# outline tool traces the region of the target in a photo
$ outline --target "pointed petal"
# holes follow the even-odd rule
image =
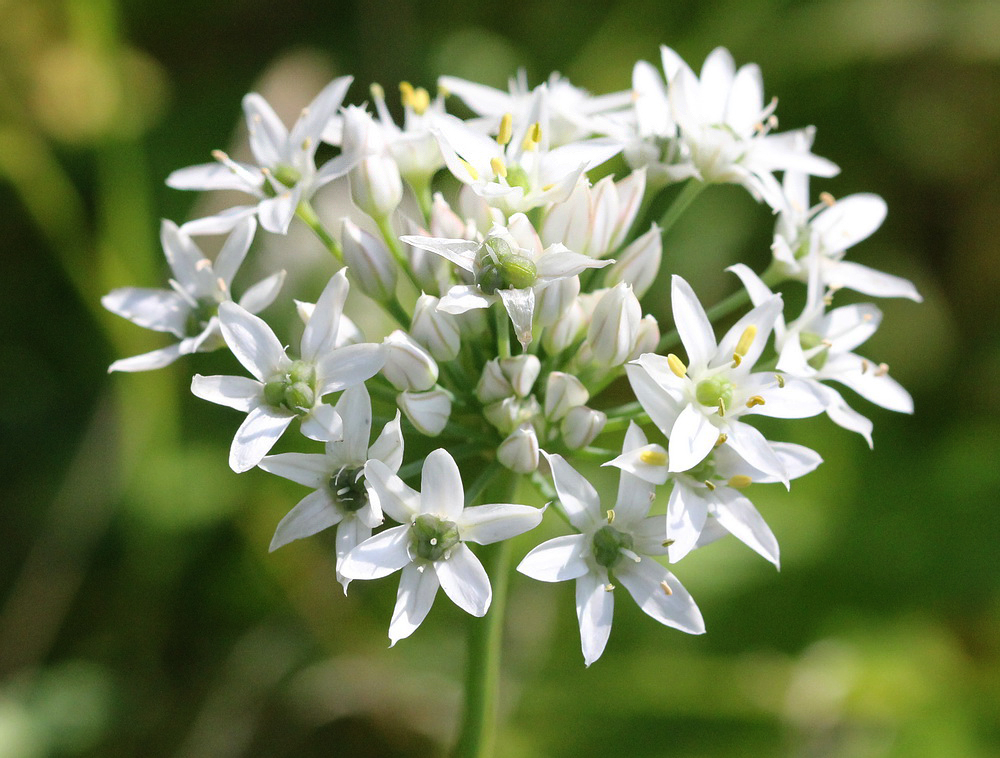
[[[734,352],[742,336],[748,328],[752,327],[756,330],[756,334],[740,364],[741,371],[748,371],[753,367],[765,348],[774,325],[783,308],[782,297],[775,295],[754,308],[729,329],[719,345],[717,354],[720,361],[731,361]]]
[[[602,569],[598,572],[588,573],[578,578],[576,582],[576,602],[583,654],[588,667],[601,656],[605,648],[610,634],[614,607],[614,593],[606,588],[610,585],[606,571]]]
[[[308,414],[302,417],[300,428],[302,434],[310,439],[323,442],[328,442],[342,439],[343,433],[343,424],[339,415],[334,407],[325,403],[319,403],[310,410]]]
[[[543,452],[551,469],[554,483],[559,499],[560,506],[573,526],[582,532],[587,532],[601,521],[600,500],[597,492],[591,484],[580,474],[560,455],[548,454]]]
[[[113,290],[101,298],[101,304],[109,311],[123,317],[144,328],[162,332],[169,332],[180,338],[185,336],[186,322],[191,309],[182,297],[174,291],[159,289],[126,287]]]
[[[420,495],[406,484],[380,460],[372,459],[365,466],[365,477],[366,485],[373,489],[378,496],[379,504],[383,511],[396,521],[403,524],[409,524],[415,515],[420,513],[419,507]]]
[[[286,234],[301,197],[301,189],[299,185],[292,189],[280,192],[276,197],[264,199],[257,205],[257,214],[261,226],[266,230],[275,234]]]
[[[146,353],[114,361],[109,367],[108,371],[134,372],[158,369],[173,363],[182,353],[182,343],[178,343]]]
[[[464,488],[458,466],[450,454],[441,447],[427,455],[422,468],[421,481],[420,513],[433,514],[450,521],[458,521],[464,508]]]
[[[556,582],[579,578],[589,571],[585,557],[588,550],[588,540],[582,533],[557,537],[540,544],[529,552],[517,567],[519,572],[539,581]]]
[[[337,524],[343,519],[343,513],[334,506],[328,493],[324,490],[317,490],[306,496],[279,522],[269,547],[269,551],[273,551],[297,539],[308,537]]]
[[[235,206],[208,217],[192,220],[185,223],[180,227],[181,231],[191,236],[223,234],[229,232],[244,219],[257,213],[258,204]]]
[[[889,410],[905,413],[913,413],[913,400],[909,393],[889,375],[878,371],[866,360],[852,353],[830,357],[823,369],[823,375],[844,384],[869,401]]]
[[[414,247],[434,253],[448,260],[464,270],[472,273],[475,257],[482,245],[474,241],[442,238],[428,237],[417,235],[405,235],[400,237],[401,241]]]
[[[194,165],[173,171],[166,179],[166,185],[174,189],[202,191],[211,190],[233,190],[251,193],[256,187],[249,183],[246,177],[236,173],[227,166],[217,162],[204,164]],[[259,168],[247,164],[238,164],[250,174],[259,174]]]
[[[381,370],[385,361],[385,353],[381,344],[371,343],[360,343],[336,348],[319,356],[317,367],[319,390],[321,395],[339,391],[369,379]]]
[[[301,354],[304,360],[317,361],[321,356],[335,349],[339,323],[348,294],[349,286],[345,270],[341,269],[331,277],[317,301],[310,318],[304,330],[301,342]]]
[[[848,261],[841,261],[829,265],[823,275],[827,284],[846,288],[874,297],[898,297],[907,298],[916,302],[922,302],[923,298],[918,292],[912,282],[904,278],[879,271],[863,265]]]
[[[691,596],[671,572],[651,558],[643,557],[639,563],[622,562],[621,567],[616,570],[616,577],[625,587],[642,610],[652,618],[663,624],[691,634],[702,634],[706,630],[701,613]],[[670,588],[670,595],[664,591],[663,582]]]
[[[271,304],[277,296],[285,280],[286,272],[282,270],[270,276],[247,289],[237,303],[251,314],[257,314]]]
[[[380,460],[385,463],[390,470],[394,472],[398,470],[402,462],[404,450],[404,442],[400,422],[400,413],[397,409],[394,419],[385,425],[382,432],[368,451],[368,457]]]
[[[559,279],[577,275],[589,268],[600,268],[613,264],[614,260],[598,260],[571,251],[558,243],[549,247],[537,260],[537,274],[540,278],[551,279]]]
[[[500,297],[513,325],[515,334],[522,347],[526,348],[532,339],[532,322],[535,298],[533,288],[525,289],[506,289],[497,291]]]
[[[342,574],[341,568],[346,557],[354,548],[372,536],[372,527],[363,522],[360,518],[345,517],[340,523],[337,529],[335,547],[337,580],[343,585],[345,593],[351,580]]]
[[[660,444],[650,444],[623,454],[602,465],[616,467],[650,484],[661,485],[666,483],[668,476],[668,468],[666,464],[666,451]],[[663,457],[664,463],[660,465],[646,462],[647,459],[653,459]]]
[[[779,549],[777,540],[771,530],[750,500],[730,488],[726,487],[717,489],[714,514],[719,524],[745,544],[779,568]]]
[[[654,423],[665,435],[669,434],[683,408],[678,402],[652,379],[643,365],[630,364],[625,367],[633,391],[641,405]]]
[[[426,617],[433,604],[439,585],[437,574],[427,565],[410,564],[403,570],[397,595],[397,599],[389,629],[390,647],[396,644],[399,640],[410,636],[419,626]]]
[[[241,473],[249,470],[257,465],[287,428],[294,417],[291,413],[282,413],[265,406],[259,406],[252,409],[237,431],[230,449],[229,464],[233,471]]]
[[[282,161],[285,144],[288,140],[288,132],[274,111],[262,96],[256,93],[250,93],[244,96],[242,104],[245,115],[251,149],[259,165],[274,167]]]
[[[726,444],[750,465],[765,473],[774,476],[788,488],[788,476],[783,464],[771,448],[768,442],[758,430],[747,424],[738,421],[734,421],[729,424]]]
[[[228,290],[251,245],[257,228],[257,222],[253,216],[249,216],[236,225],[232,232],[227,238],[215,260],[213,266],[214,274],[225,282]]]
[[[441,298],[438,304],[438,310],[450,314],[461,314],[471,310],[488,308],[497,300],[496,296],[485,296],[479,287],[474,285],[455,285],[449,289],[445,296]]]
[[[263,384],[246,377],[228,376],[209,376],[195,375],[192,379],[191,390],[194,395],[204,400],[229,407],[244,412],[248,412],[263,402]]]
[[[339,455],[345,460],[361,463],[368,459],[368,450],[372,421],[371,403],[369,394],[364,384],[356,384],[346,389],[337,402],[336,409],[343,423],[343,439],[337,444]]]
[[[412,563],[409,553],[410,537],[410,526],[398,526],[386,530],[362,542],[346,556],[340,568],[342,574],[349,579],[377,579],[388,575]]]
[[[227,344],[241,364],[259,381],[266,381],[288,361],[283,348],[272,330],[265,322],[234,303],[225,302],[219,305],[220,328]]]
[[[457,606],[471,615],[479,617],[484,616],[490,605],[492,593],[488,576],[480,561],[465,544],[460,543],[453,550],[448,558],[437,561],[433,564],[439,583],[446,594]]]
[[[313,489],[327,489],[330,481],[332,465],[327,456],[318,454],[294,453],[284,453],[275,455],[266,456],[259,464],[260,469]]]
[[[688,404],[681,412],[669,433],[668,450],[668,459],[669,471],[674,472],[687,471],[700,463],[711,451],[719,436],[719,429],[713,425],[706,415],[692,404]]]
[[[673,275],[672,279],[671,300],[674,322],[688,356],[689,367],[705,367],[716,352],[716,344],[713,330],[704,310],[689,284],[679,276]]]
[[[701,493],[679,481],[675,481],[668,503],[667,514],[667,537],[674,542],[668,546],[669,558],[671,562],[679,561],[693,549],[704,526],[708,511],[708,503]]]
[[[457,522],[462,540],[478,544],[490,544],[517,536],[536,527],[542,520],[544,509],[518,504],[488,504],[465,508]]]
[[[887,204],[880,196],[868,193],[858,193],[839,200],[832,206],[818,213],[810,225],[812,229],[819,237],[825,253],[830,254],[841,252],[867,238],[881,226],[887,214]]]

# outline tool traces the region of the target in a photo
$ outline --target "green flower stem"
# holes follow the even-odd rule
[[[689,179],[661,219],[660,224],[661,236],[665,236],[671,228],[695,199],[703,190],[707,184],[695,178]]]
[[[344,260],[342,248],[335,238],[326,230],[312,206],[308,201],[303,201],[296,207],[296,215],[305,223],[310,227],[317,237],[323,244],[333,255],[339,263],[344,264]]]
[[[495,304],[492,308],[494,313],[497,341],[497,349],[499,358],[507,358],[511,357],[511,352],[510,331],[508,323],[508,316],[506,311],[502,304]]]
[[[410,266],[404,251],[395,232],[392,228],[389,217],[383,217],[374,219],[383,238],[400,268],[406,275],[418,294],[424,290],[417,280]]]
[[[433,196],[431,184],[431,176],[415,180],[411,180],[408,182],[413,191],[425,223],[429,223],[432,210]]]
[[[491,578],[493,592],[491,605],[484,619],[471,619],[467,656],[465,692],[465,708],[460,734],[453,753],[453,758],[490,758],[494,753],[497,728],[497,705],[500,675],[500,657],[505,607],[511,567],[512,540],[504,540],[481,549],[478,554]],[[509,502],[517,485],[518,478],[495,463],[470,487],[470,493],[488,492],[487,501]],[[475,502],[471,497],[467,504]]]
[[[640,410],[629,416],[622,416],[615,418],[611,418],[606,422],[599,435],[621,431],[628,428],[630,422],[635,421],[638,425],[643,426],[651,422],[650,415]]]

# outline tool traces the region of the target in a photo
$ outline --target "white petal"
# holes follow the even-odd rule
[[[473,262],[482,244],[474,241],[442,238],[428,237],[416,235],[405,235],[400,237],[401,241],[414,247],[440,255],[466,271],[473,273]]]
[[[411,563],[409,548],[411,538],[409,526],[398,526],[386,530],[362,542],[346,556],[340,568],[342,574],[349,579],[375,579],[384,577]]]
[[[625,369],[634,394],[653,422],[665,435],[669,434],[682,409],[681,405],[652,379],[643,365],[629,364]]]
[[[540,173],[544,184],[556,182],[583,166],[583,170],[587,171],[605,162],[622,151],[623,145],[620,141],[609,138],[594,138],[560,146],[549,151],[542,156]]]
[[[515,334],[522,347],[526,348],[532,339],[532,322],[535,298],[533,288],[525,289],[506,289],[497,291],[500,297],[513,325]]]
[[[826,386],[827,401],[826,414],[834,423],[843,428],[861,434],[871,449],[873,446],[872,432],[874,426],[872,421],[850,407],[838,391]]]
[[[229,407],[244,412],[248,412],[263,402],[263,384],[246,377],[228,376],[209,376],[195,375],[192,379],[191,390],[194,395],[204,400]]]
[[[319,376],[319,391],[321,395],[342,390],[348,387],[365,381],[375,375],[384,366],[385,354],[381,344],[369,343],[361,343],[336,348],[320,356],[317,365],[317,372]]]
[[[788,476],[783,464],[771,448],[768,442],[758,430],[747,424],[737,421],[732,421],[727,431],[727,444],[741,457],[752,466],[765,473],[775,477],[788,487]]]
[[[813,220],[810,226],[819,236],[825,252],[829,254],[840,252],[867,238],[881,226],[887,214],[887,204],[880,196],[868,193],[858,193],[836,201],[833,206],[822,210]]]
[[[421,481],[420,513],[433,514],[449,521],[458,521],[464,508],[464,488],[458,466],[450,454],[441,447],[427,455],[422,468]]]
[[[689,368],[700,368],[706,366],[716,352],[716,345],[713,330],[704,310],[689,284],[679,276],[672,276],[671,302],[674,322],[688,356]]]
[[[330,119],[335,115],[341,104],[353,79],[348,75],[333,80],[322,90],[302,112],[294,125],[288,138],[288,143],[296,150],[302,152],[300,159],[311,163],[322,137],[323,132]]]
[[[514,109],[513,98],[507,92],[452,76],[443,76],[438,78],[438,86],[443,89],[460,98],[471,110],[480,115],[498,116]]]
[[[576,602],[583,656],[588,667],[601,656],[605,648],[610,634],[614,607],[614,594],[606,588],[610,585],[606,571],[602,569],[598,572],[584,574],[576,580]]]
[[[419,507],[420,495],[406,484],[380,460],[373,459],[368,461],[365,467],[365,478],[366,486],[374,490],[382,510],[399,523],[409,524],[413,517],[419,513]]]
[[[404,450],[404,442],[400,422],[400,413],[397,409],[394,419],[385,425],[382,432],[368,451],[368,457],[380,460],[386,464],[391,471],[397,472],[402,462]]]
[[[708,503],[702,494],[680,481],[675,481],[668,504],[667,513],[667,537],[674,542],[668,546],[668,553],[671,562],[679,561],[693,549],[705,524],[708,510]]]
[[[913,401],[909,393],[888,374],[878,375],[877,367],[853,353],[830,357],[822,370],[824,375],[849,387],[867,400],[889,410],[905,413],[913,413]],[[867,363],[868,369],[862,370]]]
[[[775,536],[751,501],[730,488],[725,487],[717,489],[714,507],[714,514],[719,524],[736,537],[779,568],[779,548]]]
[[[227,344],[241,364],[258,380],[267,382],[288,360],[281,344],[269,326],[258,317],[253,315],[234,303],[224,302],[219,307],[219,317],[221,330]]]
[[[529,552],[517,567],[519,572],[539,581],[556,582],[579,578],[589,571],[585,557],[588,547],[588,540],[583,534],[575,534],[557,537],[540,544]]]
[[[663,624],[691,634],[702,634],[706,630],[701,613],[691,596],[679,581],[664,567],[651,558],[643,557],[639,563],[627,562],[623,561],[616,573],[616,577],[625,587],[642,610],[652,618]],[[663,589],[664,581],[671,591],[669,595]]]
[[[343,519],[343,513],[334,506],[328,493],[324,490],[317,490],[301,500],[279,523],[269,547],[269,551],[273,551],[294,540],[310,536],[337,524]]]
[[[812,472],[823,462],[822,457],[816,452],[804,446],[793,443],[779,442],[769,442],[773,451],[781,461],[790,480],[798,478]]]
[[[616,467],[633,476],[651,484],[660,485],[666,483],[668,476],[668,468],[666,464],[666,451],[660,444],[649,444],[621,455],[602,465]],[[645,458],[651,456],[658,457],[662,455],[665,462],[661,465],[646,462]]]
[[[537,275],[542,278],[553,279],[558,279],[576,275],[587,269],[594,268],[600,268],[612,264],[614,260],[597,260],[571,251],[560,244],[556,244],[549,247],[537,260]]]
[[[335,549],[336,557],[336,567],[337,579],[343,585],[345,593],[351,580],[342,574],[341,568],[348,553],[358,545],[372,536],[372,527],[366,524],[359,518],[346,517],[342,520],[337,528]]]
[[[229,463],[234,472],[240,473],[255,467],[268,452],[294,418],[292,414],[279,412],[266,407],[259,406],[252,409],[237,431],[230,449]]]
[[[334,407],[325,403],[319,403],[310,410],[308,414],[301,419],[300,429],[303,435],[313,440],[324,442],[328,442],[342,439],[343,433],[343,424],[339,415]]]
[[[247,178],[236,173],[227,166],[217,162],[186,167],[172,172],[166,179],[166,185],[174,189],[203,191],[208,190],[234,190],[246,192],[254,191],[254,186],[248,183]],[[238,164],[250,174],[259,174],[259,168],[247,164]]]
[[[410,564],[404,568],[400,580],[396,603],[389,629],[390,646],[395,645],[399,640],[410,636],[419,626],[426,617],[433,604],[439,585],[436,573],[428,566]]]
[[[848,261],[841,261],[828,266],[824,274],[827,284],[847,288],[874,297],[902,297],[921,303],[923,298],[909,280]]]
[[[244,96],[242,103],[247,125],[252,152],[260,165],[274,167],[283,159],[284,147],[288,140],[288,132],[269,104],[258,93],[250,93]]]
[[[232,283],[234,276],[245,258],[253,240],[257,226],[255,218],[250,216],[237,225],[227,238],[222,248],[216,257],[213,266],[214,273],[226,283],[227,289]]]
[[[367,461],[372,419],[371,403],[369,394],[364,384],[360,383],[346,389],[337,402],[336,409],[343,422],[343,439],[338,445],[339,451],[345,460],[357,462]]]
[[[232,207],[211,216],[186,222],[180,227],[181,231],[189,235],[211,235],[228,233],[244,219],[257,213],[258,206],[254,204],[237,206]]]
[[[286,234],[301,198],[301,187],[298,185],[293,189],[280,192],[276,197],[264,199],[257,205],[257,214],[261,226],[266,230],[275,234]]]
[[[574,527],[583,532],[588,531],[601,521],[600,500],[597,492],[591,484],[580,474],[560,455],[550,455],[543,452],[551,468],[553,481],[558,495],[560,506]]]
[[[628,527],[639,522],[648,514],[654,496],[655,488],[653,484],[643,477],[621,470],[616,502],[614,508],[617,522]],[[627,430],[623,444],[623,451],[628,453],[647,449],[645,434],[635,422],[631,421]]]
[[[316,360],[336,347],[336,340],[340,320],[349,290],[349,285],[345,270],[342,269],[331,277],[317,301],[303,334],[301,342],[301,356],[307,360]]]
[[[830,341],[830,353],[850,352],[863,343],[876,332],[882,320],[882,312],[873,304],[855,304],[833,309],[822,318],[820,331],[823,337]]]
[[[471,310],[488,308],[497,300],[496,296],[485,296],[477,285],[454,285],[438,303],[438,310],[451,314],[461,314]]]
[[[754,374],[749,378],[756,381],[747,383],[744,387],[749,394],[757,396],[766,401],[744,411],[742,415],[760,415],[773,418],[795,419],[811,417],[824,412],[826,404],[822,392],[815,389],[818,385],[815,381],[783,377],[783,386],[775,381],[773,374]],[[753,385],[759,381],[766,386],[753,390]]]
[[[761,72],[758,66],[754,64],[749,64],[741,67],[737,72],[728,95],[725,111],[725,122],[742,136],[749,136],[756,123],[760,121],[764,106],[764,93]]]
[[[703,64],[699,78],[701,101],[704,121],[712,124],[723,123],[726,105],[733,85],[735,66],[732,56],[724,47],[717,47],[708,55]]]
[[[700,409],[689,403],[681,412],[669,433],[668,448],[668,463],[670,472],[679,472],[688,470],[699,464],[711,451],[719,436],[719,430]]]
[[[782,312],[783,302],[781,296],[774,296],[754,308],[729,329],[719,345],[718,352],[719,360],[728,362],[733,360],[733,353],[745,331],[752,326],[756,330],[756,334],[741,360],[740,369],[746,371],[753,367],[763,352],[776,321]]]
[[[254,314],[258,313],[271,304],[278,294],[285,280],[286,272],[282,270],[270,276],[247,289],[237,303],[250,313]]]
[[[181,342],[157,350],[123,359],[116,360],[109,366],[108,371],[134,372],[158,369],[170,364],[183,354]]]
[[[465,544],[459,543],[447,558],[434,562],[433,567],[442,588],[450,599],[459,607],[475,617],[484,616],[489,607],[492,595],[489,579],[480,561]]]
[[[265,471],[313,489],[327,489],[332,474],[330,462],[326,455],[299,453],[284,453],[267,456],[260,462],[259,467]]]
[[[463,509],[457,522],[462,540],[478,544],[490,544],[519,535],[534,528],[541,522],[545,510],[530,506],[515,504],[487,504]]]
[[[108,310],[131,321],[139,326],[156,331],[172,333],[182,339],[185,335],[186,321],[191,311],[190,307],[180,295],[170,290],[127,287],[114,290],[101,298],[101,304]]]
[[[736,274],[740,279],[748,293],[754,306],[756,306],[772,298],[774,294],[760,278],[760,277],[747,266],[741,263],[729,266],[726,270]]]

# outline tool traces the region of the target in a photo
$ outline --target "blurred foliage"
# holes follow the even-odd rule
[[[98,296],[115,286],[159,284],[163,268],[156,236],[159,216],[180,220],[217,200],[168,191],[161,181],[170,170],[204,160],[215,146],[239,151],[239,97],[254,88],[291,115],[334,74],[353,73],[352,101],[363,101],[370,81],[430,84],[443,72],[499,85],[520,65],[535,82],[555,68],[596,93],[626,88],[635,59],[656,60],[660,42],[672,45],[696,67],[715,44],[762,66],[768,94],[779,95],[783,127],[818,125],[816,151],[842,165],[843,173],[820,187],[838,195],[870,190],[886,197],[891,213],[882,230],[854,251],[856,260],[915,279],[927,302],[881,301],[887,319],[864,352],[887,363],[916,398],[913,418],[864,407],[876,421],[876,450],[823,420],[772,425],[769,433],[816,447],[827,463],[786,493],[773,486],[754,496],[784,547],[781,574],[731,539],[697,552],[676,568],[705,613],[710,633],[694,639],[664,629],[621,602],[608,651],[589,671],[582,666],[571,589],[513,579],[503,691],[502,756],[753,756],[880,757],[994,756],[1000,751],[1000,584],[995,543],[1000,530],[1000,433],[994,389],[999,385],[1000,172],[1000,6],[989,0],[715,0],[711,2],[540,0],[525,6],[421,0],[353,1],[5,0],[0,5],[0,230],[6,245],[0,360],[3,502],[0,560],[0,757],[68,756],[426,756],[450,741],[457,719],[467,617],[440,601],[418,634],[388,653],[384,639],[396,585],[356,583],[346,598],[333,578],[331,542],[321,536],[266,554],[274,524],[302,494],[295,486],[257,470],[238,477],[224,465],[233,415],[188,396],[190,372],[214,373],[224,356],[202,356],[152,375],[106,376],[111,359],[154,348],[155,337],[101,311]],[[730,187],[706,192],[668,240],[666,267],[690,278],[709,303],[736,286],[721,269],[738,258],[760,269],[767,257],[771,222],[764,209]],[[316,244],[294,233],[287,242],[262,244],[262,258],[302,259],[301,287],[319,289]],[[654,290],[647,306],[665,316]]]

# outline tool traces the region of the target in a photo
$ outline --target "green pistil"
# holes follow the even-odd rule
[[[366,506],[369,501],[361,469],[343,467],[330,477],[328,485],[331,496],[338,505],[346,511],[352,513],[360,510]]]
[[[271,378],[264,386],[264,393],[265,401],[273,407],[282,408],[297,415],[303,415],[312,409],[316,401],[316,376],[315,367],[310,363],[302,361],[295,361],[286,372]]]
[[[714,461],[714,456],[710,454],[699,464],[693,468],[683,473],[700,482],[709,481],[713,481],[717,479],[715,462]]]
[[[418,557],[431,561],[437,561],[443,557],[456,545],[460,543],[460,536],[456,523],[427,514],[422,514],[416,518],[412,525],[414,549]]]
[[[506,180],[509,186],[514,187],[520,187],[526,191],[530,190],[530,183],[529,178],[525,170],[521,167],[517,165],[507,166],[507,171]]]
[[[616,529],[609,525],[601,527],[594,535],[592,544],[594,557],[598,564],[609,569],[613,568],[621,558],[621,553],[623,549],[631,550],[633,546],[633,537]]]
[[[699,382],[696,387],[696,398],[700,404],[709,407],[720,408],[720,402],[722,408],[728,409],[732,406],[734,389],[732,383],[724,377],[717,376]]]

